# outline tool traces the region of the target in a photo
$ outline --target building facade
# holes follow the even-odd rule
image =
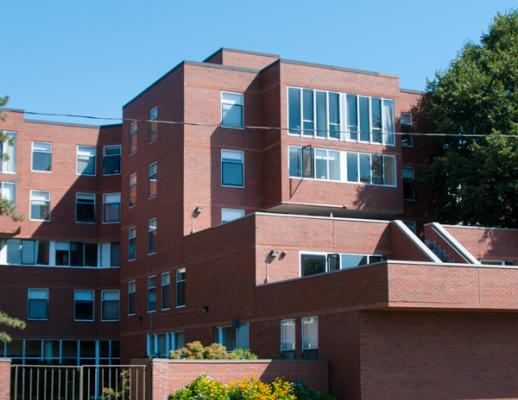
[[[331,392],[341,399],[430,398],[518,395],[514,358],[518,353],[514,315],[518,302],[518,250],[518,230],[443,225],[430,221],[425,190],[416,185],[415,176],[438,147],[431,138],[410,134],[427,128],[417,117],[421,93],[401,89],[396,76],[282,59],[275,55],[222,48],[202,62],[183,61],[123,107],[123,124],[97,127],[36,122],[24,119],[22,111],[7,111],[1,126],[14,140],[4,144],[1,173],[2,196],[12,200],[25,218],[22,222],[0,216],[0,309],[29,321],[26,331],[13,332],[14,342],[4,345],[4,355],[22,363],[111,363],[144,356],[163,357],[188,341],[220,342],[230,350],[241,346],[269,358],[328,358]],[[477,376],[491,364],[492,372],[483,381]],[[493,349],[494,342],[501,343],[503,351]]]

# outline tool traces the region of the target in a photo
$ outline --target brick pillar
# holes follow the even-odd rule
[[[11,378],[10,380],[11,372],[11,359],[5,358],[0,358],[0,400],[10,400],[10,388]]]

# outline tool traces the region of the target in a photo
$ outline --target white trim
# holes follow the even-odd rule
[[[227,91],[221,91],[220,94],[220,126],[227,129],[235,129],[244,130],[245,122],[245,114],[244,116],[245,104],[244,93]],[[241,96],[241,111],[242,125],[241,127],[229,126],[223,124],[223,105],[224,103],[223,98],[223,94],[228,94],[237,95]]]
[[[496,230],[511,231],[518,232],[518,228],[512,228],[492,227],[475,226],[463,225],[458,225],[444,224],[440,224],[444,227],[448,228],[448,227],[465,229],[469,229],[490,230]],[[433,223],[434,222],[425,224],[425,226],[429,226],[433,224]]]
[[[446,239],[446,241],[462,258],[466,259],[469,263],[477,265],[481,265],[480,261],[476,258],[459,242],[444,228],[438,223],[434,222],[431,225],[432,229],[441,236]]]
[[[409,239],[420,249],[422,253],[426,255],[431,261],[441,264],[443,264],[439,257],[434,254],[415,234],[403,221],[399,220],[393,220],[392,223],[394,223],[405,235]]]
[[[33,189],[31,189],[29,195],[29,221],[50,222],[51,220],[51,192],[47,190]],[[44,192],[48,193],[48,198],[49,198],[48,202],[49,212],[49,218],[47,219],[38,219],[32,218],[32,196],[33,192]]]
[[[103,151],[102,166],[101,164],[102,170],[102,176],[117,176],[121,175],[122,169],[122,145],[120,144],[113,144],[111,145],[104,145],[103,147]],[[118,147],[120,152],[119,155],[119,168],[121,172],[112,174],[105,174],[104,171],[104,159],[106,156],[106,148],[108,147]],[[108,157],[113,157],[113,155],[109,155]]]
[[[105,192],[107,193],[102,193],[102,216],[101,223],[104,224],[110,225],[111,224],[120,224],[120,220],[122,208],[121,205],[122,207],[121,199],[122,201],[121,193],[119,192]],[[106,204],[105,199],[107,195],[118,195],[119,197],[119,220],[115,222],[116,221],[110,222],[105,222],[105,220],[104,209]],[[116,204],[114,203],[108,203],[111,204]]]
[[[96,224],[97,220],[96,209],[97,204],[96,199],[96,193],[88,192],[76,192],[75,195],[75,223],[78,224],[85,224],[89,225]],[[93,195],[94,203],[93,205],[94,209],[94,221],[92,222],[88,222],[78,221],[77,218],[78,195]]]
[[[95,145],[82,145],[78,144],[77,146],[76,144],[76,167],[75,172],[76,176],[87,176],[92,177],[96,176],[97,170],[97,146]],[[79,148],[81,147],[85,147],[92,148],[95,150],[95,154],[93,157],[95,158],[94,167],[94,172],[95,173],[91,174],[78,173],[78,168]]]
[[[37,141],[32,141],[31,144],[31,172],[36,173],[44,173],[48,174],[52,172],[52,163],[53,147],[51,142]],[[35,170],[33,168],[33,163],[34,147],[34,143],[41,143],[48,144],[50,147],[50,152],[44,152],[40,151],[40,152],[48,154],[50,154],[51,160],[50,165],[50,169],[49,171]]]
[[[242,189],[240,188],[245,188],[245,170],[245,152],[242,150],[221,148],[220,151],[220,186],[222,187],[235,188]],[[242,172],[243,184],[241,185],[233,185],[223,184],[223,152],[225,151],[238,152],[242,154]]]

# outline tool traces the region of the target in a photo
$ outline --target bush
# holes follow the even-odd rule
[[[255,400],[259,399],[264,400],[331,400],[335,398],[328,395],[321,395],[317,392],[308,388],[304,383],[292,383],[280,378],[271,383],[266,383],[256,379],[243,380],[226,385],[214,380],[206,375],[202,375],[186,387],[169,396],[169,400]]]
[[[257,359],[257,356],[247,349],[236,349],[230,353],[227,352],[225,346],[213,342],[210,346],[203,346],[201,342],[197,341],[185,344],[187,345],[180,349],[170,352],[170,359]]]

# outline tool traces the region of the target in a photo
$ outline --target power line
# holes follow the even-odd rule
[[[133,122],[142,122],[162,124],[190,126],[209,127],[219,128],[217,127],[225,127],[220,124],[182,121],[160,120],[141,119],[133,118],[110,117],[106,117],[76,114],[39,112],[31,111],[23,111],[25,114],[39,116],[77,118],[95,120]],[[453,137],[460,138],[483,138],[489,136],[484,134],[467,134],[418,132],[384,132],[384,134],[391,134],[405,136]],[[245,129],[266,130],[293,131],[293,128],[255,125],[244,125]],[[511,138],[518,138],[518,135],[506,134],[502,134],[498,137]],[[333,130],[333,133],[347,134],[351,131]],[[317,132],[330,132],[330,130],[317,130]],[[305,129],[299,128],[298,131],[302,132]],[[361,134],[358,130],[355,134]]]

